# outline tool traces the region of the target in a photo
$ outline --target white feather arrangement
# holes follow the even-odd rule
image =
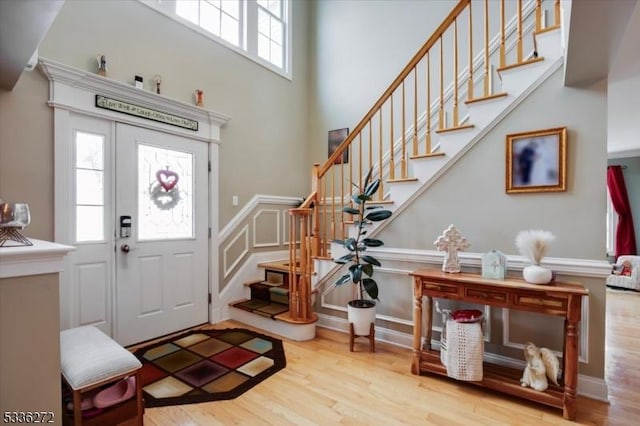
[[[541,261],[548,251],[550,244],[555,240],[555,236],[551,232],[542,230],[525,230],[519,232],[516,237],[515,242],[517,248],[520,254],[528,259],[534,265],[540,265]]]

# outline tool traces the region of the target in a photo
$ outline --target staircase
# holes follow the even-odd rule
[[[290,304],[295,302],[295,298],[300,292],[291,292],[292,282],[300,282],[300,270],[290,267],[288,261],[262,263],[257,266],[264,272],[263,278],[245,283],[249,297],[234,301],[230,303],[232,318],[243,323],[267,330],[291,339],[300,341],[309,340],[315,337],[315,324],[317,317],[312,312],[309,320],[292,317],[290,313]]]
[[[562,64],[562,51],[560,35],[560,0],[505,1],[461,0],[324,165],[315,164],[312,171],[312,192],[300,207],[290,210],[290,242],[288,267],[289,312],[272,317],[275,323],[284,322],[294,329],[299,325],[307,328],[304,333],[278,332],[274,328],[287,328],[256,319],[259,315],[243,311],[252,318],[240,318],[239,309],[232,309],[232,318],[299,340],[313,338],[317,317],[312,308],[311,292],[338,268],[330,258],[340,256],[340,246],[330,241],[345,238],[352,223],[350,216],[341,210],[351,204],[351,182],[359,187],[370,168],[381,183],[376,203],[384,204],[396,217],[426,190]],[[379,233],[386,222],[374,224],[368,235]],[[347,164],[339,163],[346,151],[351,161]],[[265,281],[270,269],[265,268]]]

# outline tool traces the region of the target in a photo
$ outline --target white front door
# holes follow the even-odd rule
[[[207,322],[208,318],[208,152],[206,143],[123,124],[116,124],[115,169],[115,314],[115,338],[120,344],[128,345]]]

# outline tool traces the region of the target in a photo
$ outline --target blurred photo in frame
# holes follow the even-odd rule
[[[566,191],[566,163],[567,141],[567,127],[549,129],[511,134],[506,136],[506,193],[553,192]]]
[[[331,130],[328,133],[328,159],[333,154],[341,143],[345,140],[349,133],[349,129],[347,128]],[[343,153],[343,155],[338,157],[334,160],[334,164],[343,164],[349,162],[349,153],[347,148]]]

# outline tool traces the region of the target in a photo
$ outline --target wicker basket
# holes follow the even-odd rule
[[[446,321],[446,337],[441,354],[441,359],[447,368],[447,375],[457,380],[470,381],[480,381],[483,377],[483,364],[484,342],[481,322],[466,323],[462,323],[451,320]]]

